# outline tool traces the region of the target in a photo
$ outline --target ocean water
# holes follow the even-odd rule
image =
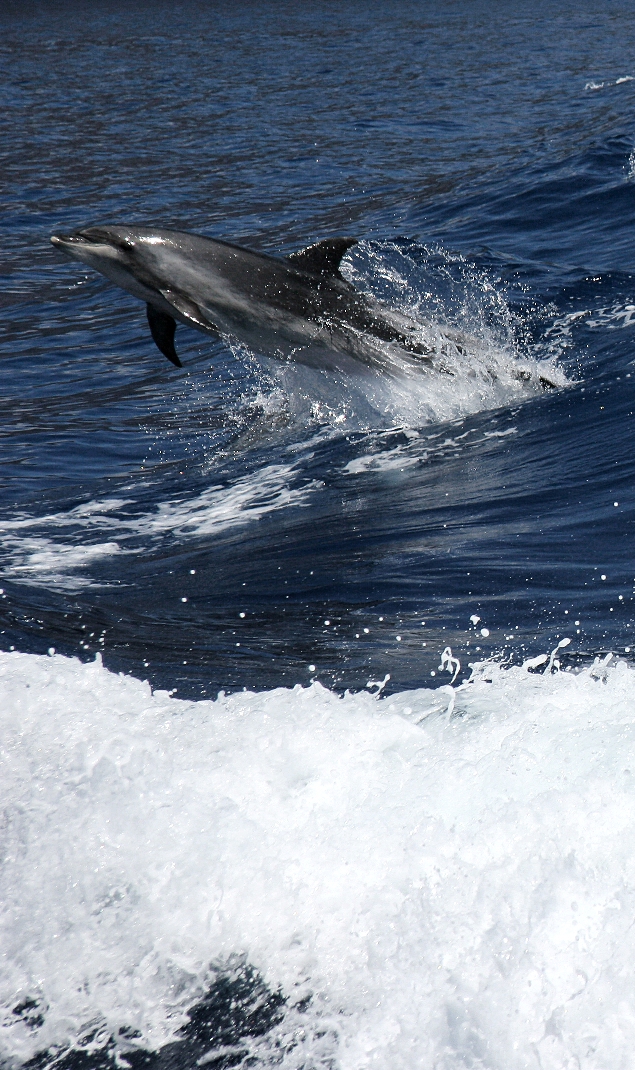
[[[631,1070],[635,1045],[635,552],[635,14],[626,3],[336,2],[23,3],[7,0],[0,11],[2,83],[0,598],[0,1067],[72,1070],[275,1067],[294,1070]],[[231,340],[177,328],[178,371],[153,346],[142,305],[50,246],[49,235],[91,224],[141,222],[189,230],[283,256],[325,237],[356,236],[341,270],[354,285],[433,332],[457,328],[471,339],[440,374],[346,376],[279,362]],[[535,386],[537,371],[558,384],[546,393]]]

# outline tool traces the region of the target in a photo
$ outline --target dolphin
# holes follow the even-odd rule
[[[424,339],[421,325],[358,292],[340,273],[341,260],[358,239],[351,237],[330,238],[310,245],[285,258],[259,253],[226,241],[169,229],[109,225],[84,228],[67,235],[53,234],[50,240],[56,248],[102,273],[111,281],[146,303],[151,336],[159,349],[175,367],[182,367],[174,342],[177,321],[210,334],[232,336],[260,353],[317,367],[345,371],[361,367],[393,371],[397,357],[400,365],[430,365],[450,342],[461,352],[466,342],[461,333],[444,328],[440,335]],[[542,387],[556,385],[540,377]]]

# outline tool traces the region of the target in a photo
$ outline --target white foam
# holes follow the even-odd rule
[[[86,533],[110,531],[121,526],[118,520],[110,514],[129,505],[129,499],[114,499],[89,501],[67,511],[37,517],[24,515],[0,521],[0,530],[4,560],[1,574],[18,582],[36,583],[51,588],[71,591],[95,585],[91,579],[83,575],[78,571],[98,560],[111,557],[122,552],[119,543],[113,540],[86,543]],[[35,534],[38,528],[49,530],[78,527],[82,530],[82,543],[58,542],[48,536]]]
[[[93,500],[66,511],[37,517],[27,515],[0,521],[0,532],[7,533],[43,526],[52,527],[62,527],[75,525],[80,521],[86,526],[93,524],[102,529],[108,525],[115,526],[118,522],[107,514],[120,510],[131,503],[131,499],[107,499],[105,500]]]
[[[2,576],[19,581],[36,581],[45,587],[71,591],[90,586],[97,586],[94,581],[78,572],[98,560],[114,556],[122,551],[120,545],[114,541],[79,545],[60,543],[47,538],[30,537],[12,540],[12,561],[3,567]]]
[[[0,1003],[4,1009],[1,1058],[20,1062],[49,1044],[73,1042],[90,1022],[108,1036],[123,1026],[139,1030],[139,1044],[159,1045],[175,1034],[188,1005],[204,991],[209,964],[241,952],[293,1001],[312,992],[309,1010],[292,1012],[257,1048],[259,1065],[338,1067],[344,1070],[482,1067],[494,1070],[604,1070],[630,1066],[635,1045],[635,862],[635,670],[623,662],[597,665],[593,671],[540,673],[485,664],[466,688],[412,691],[378,701],[368,693],[339,697],[318,685],[197,702],[182,702],[94,664],[15,653],[0,655],[1,825],[0,910]],[[31,1031],[11,1010],[27,998],[38,999],[45,1024]]]
[[[616,302],[613,306],[605,306],[595,309],[585,309],[557,317],[545,333],[545,338],[549,340],[551,344],[559,344],[563,349],[572,345],[572,330],[577,325],[583,325],[590,328],[611,329],[621,329],[633,326],[635,319],[635,304],[631,303]]]
[[[487,432],[475,429],[451,436],[438,434],[421,435],[407,429],[401,431],[409,440],[393,448],[365,454],[355,458],[344,465],[342,471],[353,475],[366,472],[403,471],[414,466],[426,463],[433,456],[438,459],[448,455],[456,457],[464,450],[477,448],[489,439],[503,438],[518,433],[517,428],[511,427],[503,431]],[[374,445],[379,445],[382,441],[378,436]]]
[[[427,458],[427,453],[409,456],[407,452],[408,446],[400,446],[374,454],[366,454],[353,459],[344,466],[342,470],[348,474],[356,474],[369,471],[401,471],[421,463]]]
[[[586,91],[595,91],[600,90],[606,87],[618,86],[635,80],[633,76],[626,75],[619,77],[613,81],[608,81],[596,82],[592,80],[586,83],[584,87]]]
[[[160,503],[155,514],[150,514],[135,522],[134,527],[137,534],[153,534],[165,531],[193,536],[220,532],[258,520],[269,513],[294,505],[304,504],[316,486],[321,485],[314,481],[292,489],[289,484],[294,471],[293,467],[288,465],[269,465],[261,469],[254,475],[238,480],[228,487],[213,486],[194,498]]]
[[[113,512],[124,509],[130,500],[117,499],[86,503],[67,512],[35,517],[21,517],[1,524],[6,561],[1,574],[20,582],[35,582],[46,587],[71,591],[98,584],[80,571],[92,563],[125,552],[136,552],[125,548],[129,539],[156,538],[165,533],[185,537],[215,534],[259,520],[269,513],[295,505],[305,504],[314,489],[321,484],[311,480],[295,487],[290,486],[297,473],[293,465],[268,465],[226,487],[213,485],[194,497],[170,500],[158,504],[152,512],[129,516],[111,516]],[[78,527],[78,543],[57,542],[49,537],[31,534],[38,527],[46,529]],[[117,540],[90,542],[84,541],[98,530],[117,531]]]
[[[604,307],[597,310],[591,314],[586,322],[588,327],[596,328],[619,329],[632,326],[635,319],[635,305],[631,303],[617,303],[608,308]]]

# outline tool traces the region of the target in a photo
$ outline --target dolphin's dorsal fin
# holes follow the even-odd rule
[[[344,237],[324,240],[309,246],[290,255],[288,259],[293,266],[314,274],[334,275],[339,277],[339,268],[341,261],[347,250],[357,243],[357,239]]]
[[[147,308],[147,317],[153,339],[159,349],[176,367],[181,368],[182,364],[175,350],[174,341],[176,322],[172,317],[148,303]]]

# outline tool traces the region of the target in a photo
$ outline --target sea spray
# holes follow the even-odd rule
[[[541,1068],[626,1066],[635,1041],[635,1019],[623,996],[634,984],[635,838],[635,669],[615,657],[578,672],[558,670],[555,656],[539,665],[474,664],[469,682],[451,689],[420,689],[382,698],[371,692],[337,695],[318,684],[187,703],[101,666],[62,657],[0,654],[2,745],[1,991],[4,1059],[15,1065],[46,1049],[81,1045],[89,1025],[119,1050],[156,1049],[177,1039],[219,963],[243,961],[286,1001],[283,1018],[248,1048],[260,1064],[399,1068],[464,1066]],[[37,1007],[30,1017],[15,1009]]]

